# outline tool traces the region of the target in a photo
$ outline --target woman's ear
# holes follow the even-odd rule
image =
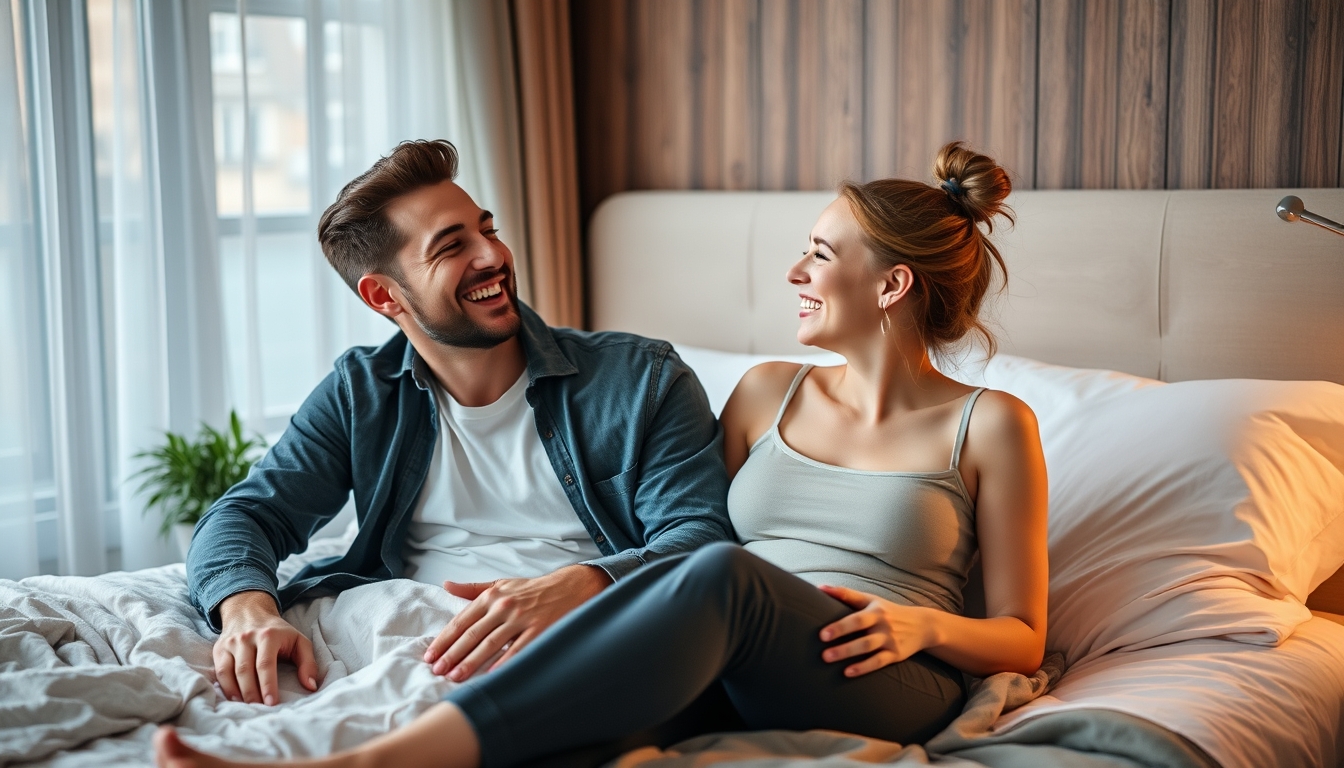
[[[879,308],[886,310],[900,301],[908,295],[914,285],[914,274],[907,264],[899,264],[886,271],[879,299]]]

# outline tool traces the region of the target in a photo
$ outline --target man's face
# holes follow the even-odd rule
[[[405,243],[395,256],[400,276],[396,281],[402,292],[400,298],[412,319],[433,341],[455,347],[491,348],[515,336],[522,322],[518,307],[512,252],[498,239],[491,213],[480,209],[466,192],[449,180],[433,186],[421,188],[394,200],[387,208],[388,220],[405,236]]]

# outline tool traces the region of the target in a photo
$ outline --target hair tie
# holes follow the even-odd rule
[[[940,187],[951,196],[955,197],[959,197],[965,194],[965,190],[956,179],[950,178],[941,182]]]

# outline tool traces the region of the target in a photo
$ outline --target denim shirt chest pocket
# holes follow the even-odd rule
[[[635,511],[634,506],[639,470],[640,466],[636,465],[612,477],[596,482],[593,486],[598,501],[606,510],[608,514],[614,517],[633,516]]]
[[[637,485],[639,466],[636,465],[609,478],[595,482],[593,487],[597,494],[605,499],[613,499],[624,496],[632,497]]]

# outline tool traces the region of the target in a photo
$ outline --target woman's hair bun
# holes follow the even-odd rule
[[[943,146],[935,158],[933,174],[950,199],[975,222],[986,224],[992,232],[994,216],[1003,215],[1012,220],[1011,213],[1006,204],[1006,199],[1012,188],[1007,172],[992,159],[965,146],[963,142],[955,141]]]

